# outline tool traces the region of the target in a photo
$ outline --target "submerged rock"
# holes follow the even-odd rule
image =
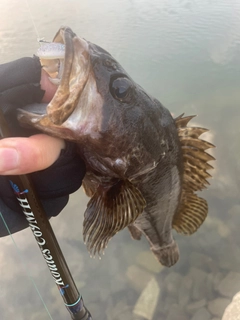
[[[191,267],[199,268],[200,269],[204,271],[215,271],[217,267],[216,265],[216,261],[214,261],[212,257],[202,253],[196,252],[192,252],[190,255],[190,263]]]
[[[178,301],[177,301],[176,297],[171,296],[167,296],[164,301],[164,302],[161,301],[160,309],[162,313],[164,313],[165,316],[169,314],[173,307],[174,306],[178,305]],[[165,319],[164,317],[163,319]],[[159,310],[159,307],[158,308]]]
[[[127,272],[127,277],[129,281],[131,286],[139,293],[144,289],[151,279],[152,279],[153,275],[147,271],[135,265],[132,265],[128,267]]]
[[[218,290],[219,285],[224,278],[225,278],[225,274],[221,272],[218,272],[214,274],[213,277],[213,288],[215,291],[219,291]]]
[[[121,319],[128,320],[144,320],[143,318],[133,314],[131,310],[131,307],[127,305],[125,301],[119,301],[116,305],[112,306],[106,310],[107,320],[123,320]],[[96,315],[96,319],[98,318]]]
[[[232,302],[228,305],[223,315],[222,320],[240,320],[240,292],[238,292],[233,298]]]
[[[207,300],[211,300],[215,298],[216,296],[216,294],[214,290],[214,275],[213,273],[209,273],[207,276],[206,281],[206,297],[205,297]]]
[[[192,290],[191,294],[191,298],[194,300],[200,300],[206,297],[207,291],[207,285],[206,287],[207,280],[207,276],[208,274],[200,269],[196,268],[191,268],[189,274],[189,275],[193,282]]]
[[[192,320],[210,320],[211,318],[211,314],[205,309],[207,308],[202,308],[197,311],[196,312],[191,319]]]
[[[207,302],[206,299],[201,299],[201,300],[191,303],[186,306],[186,310],[189,314],[193,315],[194,314],[200,309],[206,306]]]
[[[234,272],[229,272],[227,276],[219,283],[218,290],[220,294],[226,297],[232,298],[240,289],[240,273]]]
[[[181,306],[177,305],[172,305],[171,309],[170,310],[166,319],[167,320],[189,320],[184,310]]]
[[[165,267],[160,264],[153,255],[151,251],[143,251],[138,254],[136,258],[137,263],[149,271],[155,273],[160,273]]]
[[[142,292],[138,300],[137,301],[133,311],[135,315],[141,316],[148,320],[152,320],[156,309],[160,293],[160,288],[155,278],[152,278],[148,283],[144,290]]]
[[[178,302],[180,306],[186,306],[189,302],[191,299],[191,292],[193,284],[193,281],[191,277],[187,276],[186,276],[182,278],[182,282],[178,290]]]
[[[230,300],[225,298],[216,298],[208,303],[208,310],[211,314],[215,316],[222,317],[223,314],[226,307],[227,307],[230,302]]]
[[[219,263],[219,268],[221,269],[238,273],[239,272],[240,258],[240,249],[238,244],[227,240],[218,245],[218,250],[216,251],[217,255],[216,258],[218,259]]]
[[[182,280],[183,276],[178,273],[173,271],[174,272],[171,272],[165,277],[164,282],[164,288],[166,292],[167,296],[169,296],[174,297],[178,295],[180,285],[181,285]]]

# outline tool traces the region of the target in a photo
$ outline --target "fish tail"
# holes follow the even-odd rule
[[[158,261],[163,265],[167,267],[170,267],[174,265],[179,259],[179,249],[177,244],[173,239],[172,243],[164,247],[160,247],[156,248],[157,247],[152,247],[151,249]]]

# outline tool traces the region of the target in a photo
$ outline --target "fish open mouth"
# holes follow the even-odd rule
[[[53,98],[46,108],[46,113],[40,116],[35,113],[29,113],[29,111],[20,110],[18,119],[23,123],[31,122],[32,123],[40,122],[44,126],[49,125],[49,123],[60,126],[63,122],[67,120],[74,110],[88,78],[90,65],[89,52],[89,46],[87,41],[81,38],[77,37],[75,33],[68,27],[61,27],[55,36],[52,43],[43,42],[37,53],[38,56],[43,69],[48,73],[50,81],[58,86],[57,90]]]
[[[53,42],[45,42],[41,41],[40,43],[41,45],[36,54],[40,59],[40,62],[42,67],[47,73],[51,82],[56,85],[59,85],[63,74],[64,65],[65,51],[65,45],[61,43]]]

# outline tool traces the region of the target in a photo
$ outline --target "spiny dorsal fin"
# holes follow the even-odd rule
[[[175,123],[178,129],[179,128],[186,127],[186,126],[191,119],[195,117],[195,115],[191,116],[183,117],[184,114],[182,114],[176,118],[175,119]]]
[[[135,221],[140,214],[142,213],[146,203],[140,191],[129,181],[120,181],[107,190],[100,186],[89,202],[84,215],[83,232],[84,241],[86,242],[88,250],[91,254],[101,253],[107,245],[109,241],[116,233]]]
[[[178,127],[178,135],[182,137],[187,137],[196,138],[196,139],[202,134],[209,131],[208,129],[199,127]]]
[[[207,161],[215,160],[214,157],[204,151],[215,146],[214,145],[206,141],[199,139],[200,135],[208,131],[208,129],[197,127],[187,127],[188,122],[195,116],[183,117],[183,114],[175,119],[175,123],[177,128],[182,151],[182,155],[184,163],[183,182],[183,188],[181,198],[181,203],[178,211],[175,215],[173,221],[173,228],[178,232],[186,234],[191,234],[197,230],[203,222],[207,216],[208,208],[206,200],[198,197],[195,192],[204,189],[210,183],[206,180],[212,176],[206,171],[213,168]]]
[[[189,137],[181,137],[181,144],[182,146],[191,147],[196,150],[199,150],[204,151],[210,148],[211,148],[215,147],[210,143],[206,141],[202,140],[198,138],[192,138],[191,136]]]

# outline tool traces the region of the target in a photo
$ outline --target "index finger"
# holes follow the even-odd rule
[[[7,138],[0,140],[0,175],[13,175],[24,174],[45,169],[53,164],[58,158],[60,154],[61,150],[65,148],[65,141],[61,139],[56,138],[43,134],[38,134],[32,136],[28,138]]]

